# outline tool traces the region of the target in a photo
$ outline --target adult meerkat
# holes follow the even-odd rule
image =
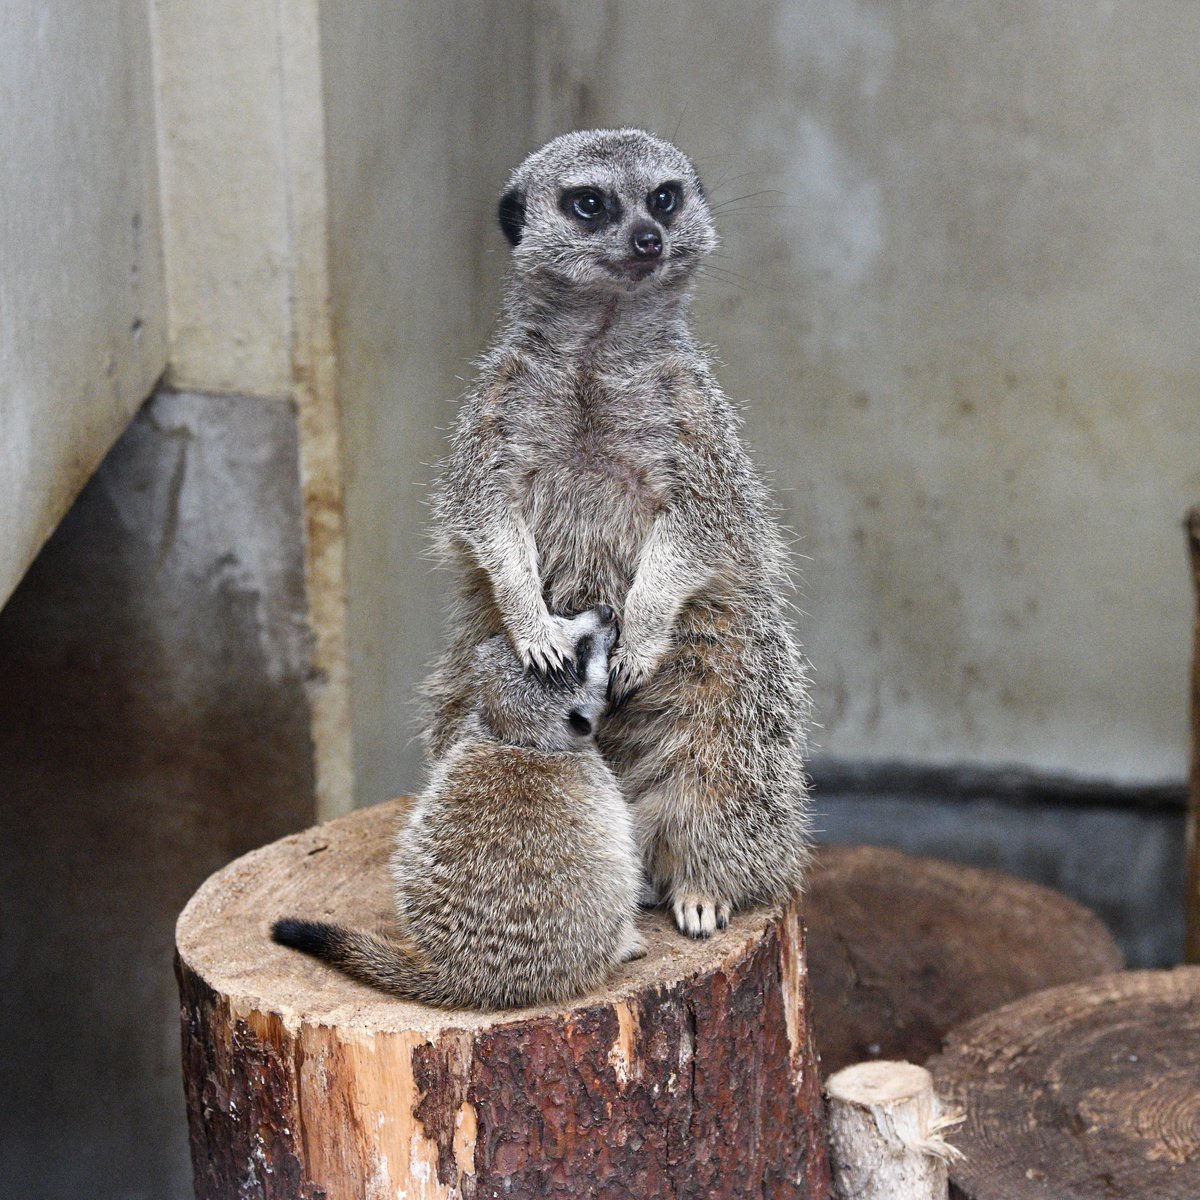
[[[426,687],[431,706],[429,737],[435,755],[452,742],[471,702],[461,667],[479,642],[503,630],[529,669],[552,674],[570,668],[573,648],[567,614],[607,601],[618,611],[620,634],[611,665],[610,695],[619,705],[599,741],[633,803],[646,871],[683,932],[706,937],[740,904],[779,899],[800,884],[808,855],[809,825],[803,758],[809,704],[804,660],[788,628],[789,567],[771,501],[738,436],[738,419],[688,328],[688,309],[696,267],[718,243],[712,217],[694,166],[676,147],[639,130],[599,130],[557,137],[518,166],[499,204],[499,222],[513,249],[498,334],[462,407],[434,500],[438,547],[459,578],[449,649]]]
[[[398,835],[391,863],[401,932],[396,939],[324,923],[285,919],[272,926],[273,939],[321,958],[359,980],[404,997],[439,1006],[497,1009],[566,999],[599,985],[617,964],[643,951],[634,924],[641,874],[628,808],[613,774],[598,752],[593,735],[605,709],[609,651],[616,636],[613,610],[603,606],[566,623],[579,678],[544,679],[526,672],[502,634],[475,647],[467,680],[475,704]]]

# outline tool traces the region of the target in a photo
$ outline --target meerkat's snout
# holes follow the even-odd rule
[[[635,225],[630,236],[630,243],[634,255],[640,259],[647,260],[657,259],[661,256],[663,248],[662,236],[657,226],[647,222]]]

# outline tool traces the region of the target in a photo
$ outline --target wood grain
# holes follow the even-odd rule
[[[567,1008],[543,1007],[502,1013],[448,1012],[390,999],[268,939],[269,924],[290,914],[378,928],[391,921],[386,859],[404,803],[396,802],[353,814],[249,854],[212,877],[189,903],[176,928],[186,1085],[197,1200],[239,1195],[320,1200],[366,1197],[670,1197],[824,1200],[829,1188],[823,1112],[809,1023],[803,931],[794,907],[745,913],[707,943],[683,939],[660,913],[642,919],[649,954],[617,972],[607,987]]]
[[[1200,967],[1119,973],[1039,992],[961,1026],[949,1035],[945,1051],[928,1063],[938,1091],[948,1105],[962,1108],[967,1117],[952,1138],[966,1158],[950,1167],[951,1182],[964,1200],[1193,1200],[1200,1195]]]

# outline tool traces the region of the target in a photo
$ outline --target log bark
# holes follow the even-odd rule
[[[848,1066],[831,1077],[826,1084],[834,1191],[836,1200],[946,1200],[948,1193],[947,1162],[958,1153],[945,1141],[943,1134],[957,1119],[944,1113],[933,1086],[932,1078],[926,1069],[908,1062],[878,1061]]]
[[[1110,932],[1092,912],[1056,891],[997,872],[866,846],[825,846],[820,848],[803,903],[813,995],[813,1024],[824,1077],[858,1061],[880,1058],[925,1062],[951,1027],[1035,990],[1120,969],[1124,957]]]
[[[1188,864],[1187,869],[1187,936],[1185,959],[1190,963],[1200,963],[1200,505],[1189,510],[1185,523],[1196,598],[1196,608],[1191,680],[1191,761],[1189,785],[1189,807],[1187,825]]]
[[[574,1005],[488,1014],[437,1010],[384,996],[268,939],[269,924],[280,915],[298,915],[369,927],[389,924],[391,909],[386,863],[403,801],[352,814],[247,855],[211,878],[188,904],[177,925],[177,967],[181,999],[185,1083],[197,1200],[283,1199],[550,1197],[761,1197],[825,1200],[829,1186],[822,1103],[809,1024],[803,932],[795,906],[745,913],[707,943],[684,939],[657,912],[643,918],[648,956],[619,970],[604,992],[581,997]]]
[[[940,1096],[966,1114],[953,1139],[966,1157],[950,1167],[952,1194],[968,1200],[1146,1200],[1193,1200],[1200,1195],[1200,968],[1185,967],[1170,971],[1125,972],[1042,991],[952,1030],[943,1053],[928,1063]]]

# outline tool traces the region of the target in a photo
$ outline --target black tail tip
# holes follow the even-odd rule
[[[334,926],[319,922],[306,921],[294,918],[283,918],[275,922],[271,928],[272,939],[277,943],[319,957],[326,957],[336,945],[338,940],[338,931]]]

